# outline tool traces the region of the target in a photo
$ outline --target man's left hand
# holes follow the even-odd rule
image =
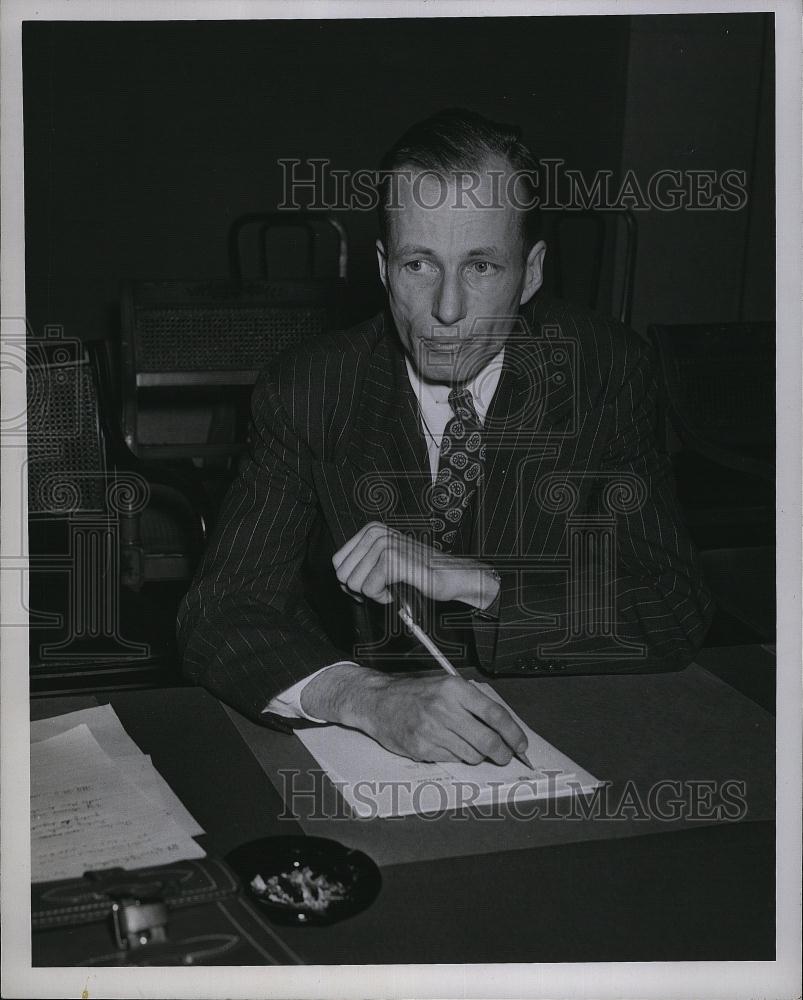
[[[379,603],[388,604],[393,600],[392,585],[399,583],[414,587],[425,597],[439,601],[459,601],[481,610],[490,606],[496,598],[499,587],[498,579],[489,566],[474,559],[443,553],[379,522],[369,522],[333,555],[333,564],[342,589],[359,601],[366,597]]]

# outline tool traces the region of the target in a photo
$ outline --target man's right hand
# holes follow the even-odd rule
[[[315,717],[361,730],[392,752],[420,761],[479,763],[487,759],[502,766],[510,762],[513,754],[526,750],[527,737],[504,707],[461,678],[445,674],[436,676],[389,675],[355,665],[346,664],[334,666],[315,677],[303,690],[300,700],[304,711]]]

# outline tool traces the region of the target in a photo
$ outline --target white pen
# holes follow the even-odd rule
[[[458,671],[433,641],[415,621],[409,606],[404,600],[397,600],[397,609],[400,618],[410,632],[426,649],[444,671],[453,676],[458,676]],[[514,754],[529,770],[534,769],[525,752]]]

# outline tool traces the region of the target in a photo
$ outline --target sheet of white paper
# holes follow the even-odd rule
[[[205,856],[205,852],[170,816],[132,785],[93,737],[86,725],[82,724],[64,733],[31,744],[31,831],[32,881],[37,882],[81,876],[86,870],[113,867],[134,868]]]
[[[133,784],[157,806],[164,811],[190,836],[202,835],[204,831],[153,765],[150,756],[138,754],[130,756],[111,758],[129,781]]]
[[[106,704],[50,718],[35,721],[31,723],[31,742],[38,742],[63,733],[82,724],[86,725],[102,749],[112,758],[140,754],[141,750],[128,734],[111,705]]]
[[[533,764],[532,771],[515,758],[507,765],[499,766],[487,761],[477,765],[417,762],[391,753],[365,734],[336,726],[298,730],[298,736],[359,817],[386,817],[441,811],[472,805],[480,806],[503,802],[550,798],[590,791],[603,783],[529,728],[489,685],[476,684],[483,693],[506,706],[528,737],[527,755]]]
[[[102,749],[124,769],[127,778],[162,808],[168,811],[179,825],[192,836],[203,834],[204,830],[194,819],[163,777],[153,766],[150,758],[142,754],[138,746],[129,736],[111,705],[106,704],[50,718],[35,721],[31,723],[31,743],[38,742],[63,733],[82,724],[86,725]]]

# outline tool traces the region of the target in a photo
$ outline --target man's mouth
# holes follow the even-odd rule
[[[461,348],[461,341],[456,338],[423,339],[423,337],[421,341],[426,351],[437,354],[454,354]]]

